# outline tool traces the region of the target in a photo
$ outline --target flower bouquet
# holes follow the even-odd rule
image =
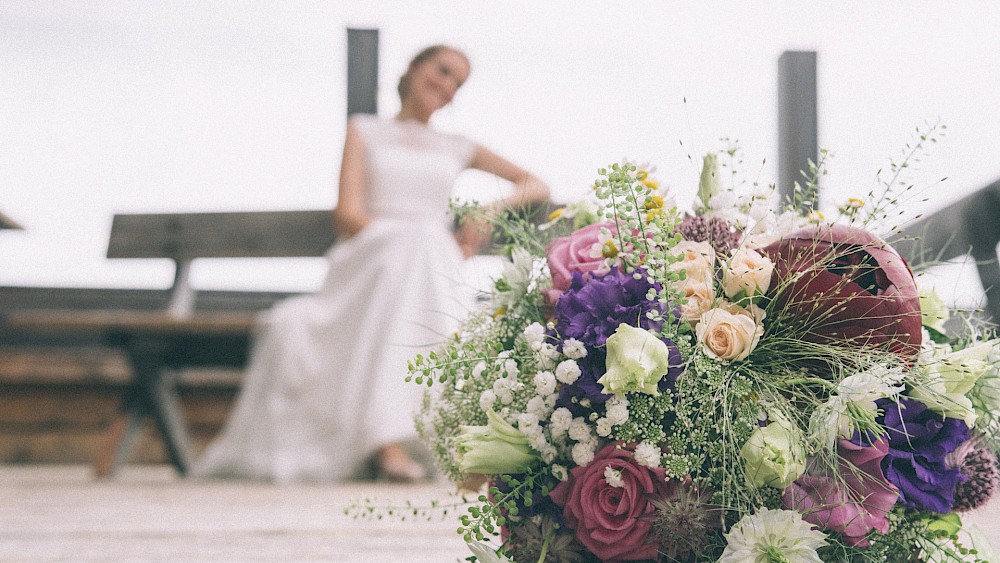
[[[463,512],[459,529],[478,561],[714,561],[731,562],[880,561],[986,561],[961,534],[960,512],[983,505],[997,485],[998,386],[996,341],[970,321],[952,335],[944,323],[949,312],[933,294],[921,295],[908,265],[874,230],[887,211],[891,181],[873,203],[851,200],[830,221],[818,213],[778,212],[768,189],[723,185],[719,157],[706,156],[695,206],[681,210],[645,168],[626,162],[600,170],[592,198],[558,210],[540,227],[507,219],[496,224],[513,243],[502,276],[495,281],[488,308],[471,316],[448,345],[411,361],[411,378],[430,387],[416,425],[448,477],[482,494]]]

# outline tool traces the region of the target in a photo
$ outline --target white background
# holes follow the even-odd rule
[[[910,211],[934,210],[999,178],[1000,9],[994,2],[618,2],[589,0],[477,2],[456,0],[323,2],[286,1],[0,1],[0,210],[25,226],[25,231],[0,231],[0,285],[107,287],[169,287],[173,265],[165,260],[106,260],[104,254],[112,215],[117,212],[213,211],[329,208],[334,205],[346,107],[346,27],[380,29],[380,114],[390,117],[398,107],[394,84],[411,56],[427,43],[448,42],[468,52],[474,73],[453,104],[438,115],[435,126],[467,135],[535,172],[553,186],[555,199],[565,201],[585,195],[598,167],[625,158],[654,163],[660,180],[675,190],[681,205],[693,200],[702,153],[722,148],[721,137],[737,138],[744,149],[744,177],[767,184],[777,178],[777,61],[783,50],[816,50],[818,55],[820,145],[835,152],[824,185],[826,206],[870,190],[876,173],[913,140],[915,127],[941,119],[948,133],[911,172],[910,180],[929,202],[912,201]],[[196,264],[194,285],[205,288],[309,290],[321,280],[324,265],[320,259],[205,262]],[[944,278],[947,300],[979,299],[981,292],[971,268],[951,267]],[[484,199],[505,189],[498,181],[470,173],[460,180],[459,194]]]

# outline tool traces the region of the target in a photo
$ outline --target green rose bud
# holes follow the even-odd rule
[[[606,373],[597,381],[603,385],[603,392],[607,394],[621,394],[631,392],[641,392],[653,395],[659,395],[658,386],[659,382],[669,369],[670,351],[667,345],[653,334],[646,330],[621,323],[607,340]]]
[[[968,426],[973,427],[978,417],[971,400],[967,395],[973,388],[981,377],[986,374],[990,366],[988,359],[993,347],[992,342],[983,342],[957,351],[936,355],[923,366],[927,378],[918,385],[913,387],[908,394],[944,416],[964,420]]]
[[[806,458],[801,431],[783,415],[776,411],[768,413],[769,421],[767,426],[756,428],[750,438],[741,449],[740,453],[746,463],[746,475],[748,482],[757,487],[766,485],[780,489],[787,487],[805,471],[805,462]]]
[[[949,310],[947,306],[933,288],[928,291],[921,289],[919,293],[919,301],[923,325],[928,328],[943,334],[945,330],[944,326],[950,315]]]
[[[703,168],[701,173],[698,192],[698,196],[704,207],[709,207],[710,198],[721,191],[721,179],[718,168],[718,156],[714,153],[707,153],[703,159]]]
[[[487,475],[521,473],[530,468],[539,458],[537,454],[530,446],[526,435],[499,417],[492,409],[487,409],[488,422],[487,426],[462,426],[462,433],[455,439],[459,460],[459,468],[464,473],[483,474]]]

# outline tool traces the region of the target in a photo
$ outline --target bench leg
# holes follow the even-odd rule
[[[179,398],[176,391],[176,376],[173,371],[162,370],[159,378],[148,389],[151,398],[152,414],[164,443],[169,458],[174,466],[181,475],[186,475],[190,469],[191,461],[191,446],[188,431],[184,419]]]
[[[142,391],[134,384],[126,390],[121,409],[112,421],[102,440],[99,453],[94,462],[93,469],[95,476],[99,478],[113,477],[121,466],[125,464],[135,438],[140,431],[144,420],[147,415],[141,403]]]
[[[122,464],[127,460],[132,444],[146,417],[152,417],[163,442],[170,462],[181,475],[186,475],[190,468],[191,446],[176,390],[174,373],[164,367],[171,344],[167,341],[154,338],[134,338],[127,343],[126,348],[133,372],[134,382],[126,391],[121,413],[112,421],[94,465],[94,472],[99,478],[114,475]]]

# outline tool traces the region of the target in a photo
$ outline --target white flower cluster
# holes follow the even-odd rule
[[[889,368],[877,365],[870,369],[844,378],[839,384],[837,393],[829,398],[827,402],[814,411],[810,424],[811,434],[822,444],[831,445],[839,438],[851,439],[859,417],[863,417],[873,425],[877,414],[876,400],[895,396],[903,391],[904,372],[898,367]]]
[[[605,404],[606,407],[605,416],[598,418],[596,422],[596,432],[599,436],[606,437],[610,436],[613,427],[622,424],[628,420],[629,416],[628,407],[629,403],[624,395],[615,395],[609,399]]]

